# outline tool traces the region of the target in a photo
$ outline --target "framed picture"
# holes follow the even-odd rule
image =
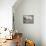
[[[24,15],[23,18],[23,23],[26,24],[33,24],[34,22],[34,15]]]

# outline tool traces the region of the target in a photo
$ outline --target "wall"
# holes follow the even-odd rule
[[[10,29],[12,28],[12,8],[13,4],[17,1],[15,0],[0,0],[0,27],[6,27]]]
[[[18,31],[18,32],[22,32],[25,39],[26,38],[31,39],[35,41],[36,45],[37,46],[41,46],[41,33],[40,35],[41,31],[40,19],[41,13],[40,15],[41,11],[41,1],[39,0],[23,0],[23,2],[16,8],[17,7],[13,7],[14,16],[15,22],[14,21],[15,25],[15,29],[19,30]],[[26,15],[32,15],[33,13],[34,17],[34,24],[23,24],[23,16]],[[14,6],[15,6],[15,5],[14,4]]]
[[[46,0],[42,0],[41,3],[42,4],[41,7],[41,36],[42,46],[46,46]]]

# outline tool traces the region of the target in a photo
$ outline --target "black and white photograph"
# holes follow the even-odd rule
[[[32,15],[27,15],[23,16],[23,23],[28,24],[33,24],[34,22],[34,16]]]

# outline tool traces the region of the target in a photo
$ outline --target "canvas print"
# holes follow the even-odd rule
[[[23,18],[23,23],[26,24],[33,24],[34,22],[34,15],[24,15]]]

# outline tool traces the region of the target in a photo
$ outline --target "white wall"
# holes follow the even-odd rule
[[[41,1],[39,0],[22,0],[24,1],[20,4],[22,5],[17,6],[19,7],[12,9],[15,10],[14,13],[15,19],[14,17],[15,21],[15,27],[18,31],[23,33],[25,38],[28,37],[26,38],[31,39],[35,41],[36,45],[37,46],[42,46],[40,45],[41,43],[41,33],[40,35],[41,31],[40,18],[41,13],[40,15],[41,11]],[[23,24],[23,15],[32,15],[33,13],[34,17],[34,24]],[[15,6],[15,5],[14,4],[14,6]]]
[[[36,0],[32,0],[32,1],[30,0],[31,2],[28,3],[28,4],[26,3],[25,2],[28,2],[28,1],[24,1],[24,4],[20,5],[16,8],[16,6],[14,5],[15,7],[12,9],[16,11],[14,12],[16,16],[14,17],[17,18],[15,19],[15,26],[17,28],[17,30],[19,30],[19,31],[24,33],[24,35],[26,35],[25,32],[29,34],[33,34],[33,36],[31,38],[34,36],[34,37],[38,37],[35,35],[35,32],[39,32],[40,34],[37,35],[41,35],[41,37],[39,36],[39,38],[41,38],[41,43],[42,43],[42,46],[46,46],[46,0],[42,0],[40,1],[40,0],[38,0],[36,1]],[[35,14],[35,18],[37,18],[37,19],[35,19],[36,22],[35,23],[37,23],[37,26],[30,24],[27,25],[27,24],[23,24],[23,19],[22,19],[24,14],[25,15],[25,14],[27,15],[27,14]],[[39,26],[41,26],[41,30],[38,29],[37,27],[39,27],[40,28]],[[31,2],[35,2],[36,3],[36,5],[34,3],[31,3]],[[39,16],[41,21],[38,21],[39,18]],[[37,38],[35,39],[36,41],[40,39],[37,39]],[[34,10],[33,8],[38,8]],[[29,7],[28,7],[28,4],[30,4]],[[40,25],[38,24],[38,22],[40,23]],[[41,6],[40,6],[40,3],[41,3]],[[34,28],[37,28],[36,30]],[[42,8],[40,9],[40,7]],[[32,11],[34,11],[33,13]],[[34,31],[32,31],[34,29]],[[28,9],[28,8],[30,8]],[[17,16],[17,15],[19,15]],[[40,15],[42,15],[40,16]],[[36,17],[36,16],[38,16]],[[16,19],[18,19],[16,20]],[[29,30],[27,31],[27,30]],[[40,43],[40,41],[39,42]],[[30,6],[31,5],[31,6]],[[20,10],[19,9],[20,9]],[[40,10],[40,11],[39,11]],[[41,12],[40,12],[41,11]],[[37,20],[37,21],[36,21]],[[37,21],[38,21],[38,22]],[[38,26],[39,25],[39,26]],[[31,29],[30,29],[31,28]],[[33,29],[32,28],[33,28]],[[34,36],[35,35],[35,36]],[[38,43],[38,42],[37,43]]]
[[[46,46],[46,0],[42,0],[41,5],[42,3],[41,8],[41,36],[42,40],[41,38],[42,42],[42,46]]]
[[[0,0],[0,27],[6,27],[10,29],[12,28],[12,8],[13,4],[17,1],[15,0]]]

